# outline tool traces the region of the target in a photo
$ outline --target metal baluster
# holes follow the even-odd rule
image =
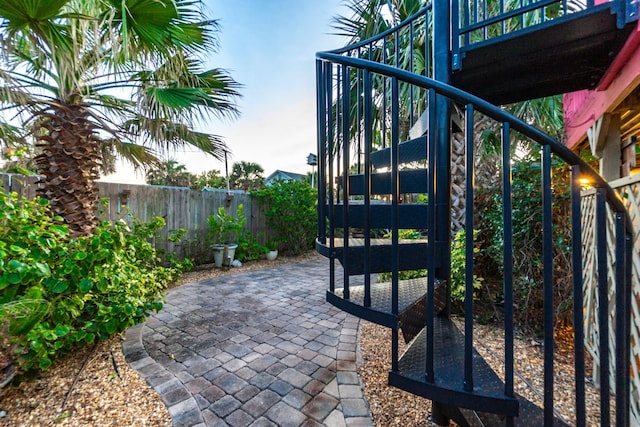
[[[504,19],[501,19],[501,34],[499,35],[503,36],[505,33],[506,28],[505,21]],[[503,15],[504,13],[504,0],[500,0],[500,14]]]
[[[474,193],[474,106],[471,104],[467,104],[465,112],[465,137],[466,141],[465,178],[466,187],[465,192],[465,293],[464,307],[465,317],[464,382],[464,389],[469,392],[473,391],[474,382],[473,379],[473,308],[474,288],[473,284],[474,280],[474,211],[473,207]]]
[[[425,64],[425,68],[424,75],[427,77],[433,77],[433,72],[430,73],[432,60],[432,53],[430,48],[431,44],[429,35],[431,34],[429,30],[429,18],[432,14],[432,10],[430,8],[425,14],[425,60],[424,58]]]
[[[627,270],[626,243],[627,238],[626,227],[626,215],[622,212],[615,212],[615,240],[616,244],[615,257],[615,327],[616,332],[615,339],[615,377],[616,427],[624,427],[628,425],[629,402],[629,390],[627,386],[630,370],[629,360],[626,356],[626,351],[630,338],[630,330],[626,319],[630,306],[626,305],[627,299],[626,295],[629,291],[629,285],[625,279],[625,274]]]
[[[625,239],[625,264],[626,268],[625,275],[626,283],[625,288],[625,300],[623,305],[625,308],[624,318],[625,328],[624,354],[622,357],[624,362],[623,372],[630,372],[631,366],[631,345],[630,341],[631,327],[632,287],[632,271],[633,237],[632,232],[627,232]],[[630,426],[630,401],[631,379],[630,375],[624,375],[625,390],[622,394],[625,398],[624,403],[622,407],[617,407],[617,410],[622,412],[624,419],[623,426]]]
[[[398,279],[399,251],[398,226],[399,222],[398,215],[398,199],[399,195],[398,180],[398,168],[399,164],[398,160],[399,126],[399,84],[397,78],[393,77],[391,81],[392,102],[391,123],[391,154],[392,208],[391,213],[392,235],[392,253],[391,257],[392,283],[392,313],[398,315]],[[392,336],[392,361],[394,370],[398,370],[398,331],[394,326]]]
[[[349,284],[349,270],[350,266],[349,251],[349,234],[350,230],[349,219],[349,196],[350,192],[349,187],[350,159],[349,153],[350,143],[350,138],[349,134],[350,126],[350,67],[343,65],[342,70],[343,75],[342,82],[342,90],[343,94],[342,102],[343,106],[342,110],[342,148],[343,166],[342,170],[343,202],[343,268],[344,288],[343,295],[344,299],[350,299]]]
[[[580,174],[580,166],[571,166],[571,200],[572,244],[573,290],[573,316],[574,338],[575,399],[576,417],[576,425],[581,426],[586,425],[585,382],[584,324],[583,306],[584,308],[583,287],[582,222]]]
[[[409,33],[410,45],[409,43],[410,48],[409,67],[411,73],[414,73],[414,31],[413,20],[410,24],[410,29]],[[415,112],[414,103],[414,85],[410,85],[410,126],[413,126],[414,122],[414,116]]]
[[[510,125],[507,121],[502,124],[502,165],[503,205],[503,239],[504,243],[503,256],[503,288],[504,296],[505,358],[505,395],[508,397],[514,397],[514,369],[513,365],[514,361],[513,345],[514,341],[513,320],[513,253],[512,200],[511,187],[512,175],[510,159],[511,152],[510,135]]]
[[[329,247],[331,256],[330,259],[330,291],[335,293],[335,259],[333,254],[335,253],[335,230],[334,226],[335,216],[335,196],[334,185],[334,158],[335,148],[334,121],[337,123],[337,116],[334,120],[333,112],[333,88],[334,78],[333,65],[330,63],[326,63],[326,77],[325,86],[327,102],[326,103],[329,123],[327,124],[328,136],[328,153],[326,154],[327,162],[325,166],[328,174],[328,183],[329,189],[328,194],[329,206],[328,210],[329,224]]]
[[[435,153],[436,139],[435,124],[437,123],[436,98],[436,94],[433,89],[429,89],[427,95],[428,121],[427,150],[428,172],[428,245],[428,258],[427,271],[428,275],[426,309],[426,345],[425,380],[428,382],[435,382],[434,367],[434,319],[435,315],[434,300],[436,269],[436,231],[435,220],[436,200],[435,191],[436,157]]]
[[[387,104],[387,78],[382,76],[383,92],[383,96],[382,119],[382,148],[386,148],[387,144],[386,137],[386,126]],[[383,39],[383,64],[387,64],[387,42],[386,35]]]
[[[610,403],[609,356],[608,293],[608,289],[607,228],[607,220],[605,200],[606,195],[604,189],[598,188],[596,192],[596,242],[598,285],[598,324],[600,367],[600,386],[601,426],[610,426]]]
[[[542,167],[542,214],[543,228],[542,233],[543,279],[544,357],[544,419],[545,425],[553,426],[554,414],[554,398],[553,394],[554,384],[554,323],[553,286],[553,244],[552,201],[551,162],[551,147],[546,144],[543,148]]]
[[[357,152],[357,173],[360,174],[361,172],[361,156],[362,152],[361,141],[362,137],[361,122],[362,116],[361,111],[362,107],[361,102],[361,80],[362,70],[357,68],[356,83],[356,115],[357,119],[356,123],[357,129],[357,144],[356,148]],[[361,57],[361,52],[359,47],[357,50],[357,55],[360,60]]]
[[[317,119],[318,123],[317,130],[317,151],[319,159],[318,170],[318,179],[317,183],[318,187],[318,236],[319,242],[326,244],[326,205],[325,174],[319,172],[323,170],[323,161],[326,154],[327,134],[327,111],[325,85],[325,62],[316,59],[316,83]]]
[[[364,250],[366,255],[363,260],[364,266],[364,307],[371,307],[371,283],[370,260],[371,252],[370,248],[371,244],[371,228],[370,224],[371,210],[371,171],[370,156],[373,142],[372,103],[372,77],[368,70],[364,70],[364,139],[364,179],[365,183],[364,194],[365,221],[364,226]]]

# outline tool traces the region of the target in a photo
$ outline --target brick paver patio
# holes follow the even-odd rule
[[[368,404],[363,395],[361,380],[356,372],[356,355],[358,319],[336,309],[324,301],[328,267],[325,258],[306,262],[212,278],[170,290],[163,310],[127,332],[123,350],[129,364],[141,374],[160,396],[168,408],[174,426],[373,426]]]

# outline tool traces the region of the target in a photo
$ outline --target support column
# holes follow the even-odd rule
[[[620,127],[620,116],[617,114],[612,114],[606,134],[604,137],[604,144],[602,148],[602,156],[600,160],[600,174],[608,181],[619,179],[621,177],[622,157],[622,151]]]
[[[436,96],[436,146],[435,175],[436,179],[435,190],[435,213],[436,253],[439,258],[436,263],[438,266],[435,272],[437,278],[445,280],[448,288],[450,284],[450,239],[451,184],[450,180],[451,160],[451,151],[450,142],[451,138],[450,103],[446,97]],[[444,83],[449,83],[451,79],[451,64],[450,51],[451,29],[451,6],[449,0],[434,0],[433,4],[434,18],[433,53],[434,75],[435,79]],[[443,314],[449,316],[450,306],[450,292],[447,292],[447,306]]]

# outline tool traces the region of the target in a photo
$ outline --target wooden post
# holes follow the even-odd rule
[[[602,157],[600,160],[600,174],[608,181],[619,179],[621,177],[622,157],[622,150],[620,128],[620,116],[616,114],[612,114],[605,138],[604,145],[602,149]]]

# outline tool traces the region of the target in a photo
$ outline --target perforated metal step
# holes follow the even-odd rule
[[[421,332],[409,346],[398,362],[398,371],[389,372],[389,384],[409,392],[447,405],[509,416],[517,416],[519,412],[519,403],[517,399],[508,397],[504,394],[504,385],[497,375],[477,352],[473,350],[474,386],[472,392],[465,391],[463,386],[464,374],[464,337],[449,318],[437,317],[434,320],[434,382],[427,382],[425,378],[426,356],[427,346],[425,329]]]
[[[427,278],[421,278],[398,281],[398,312],[393,314],[392,296],[393,289],[391,282],[379,283],[371,283],[370,288],[370,305],[365,304],[365,286],[360,284],[349,286],[348,298],[345,298],[345,288],[337,288],[335,292],[327,291],[326,297],[328,302],[341,309],[360,318],[388,327],[406,327],[407,335],[415,335],[423,326],[416,330],[416,323],[424,325],[425,313],[425,295],[427,291]],[[440,312],[444,305],[443,287],[441,282],[437,282],[435,292],[437,296],[435,312]]]

